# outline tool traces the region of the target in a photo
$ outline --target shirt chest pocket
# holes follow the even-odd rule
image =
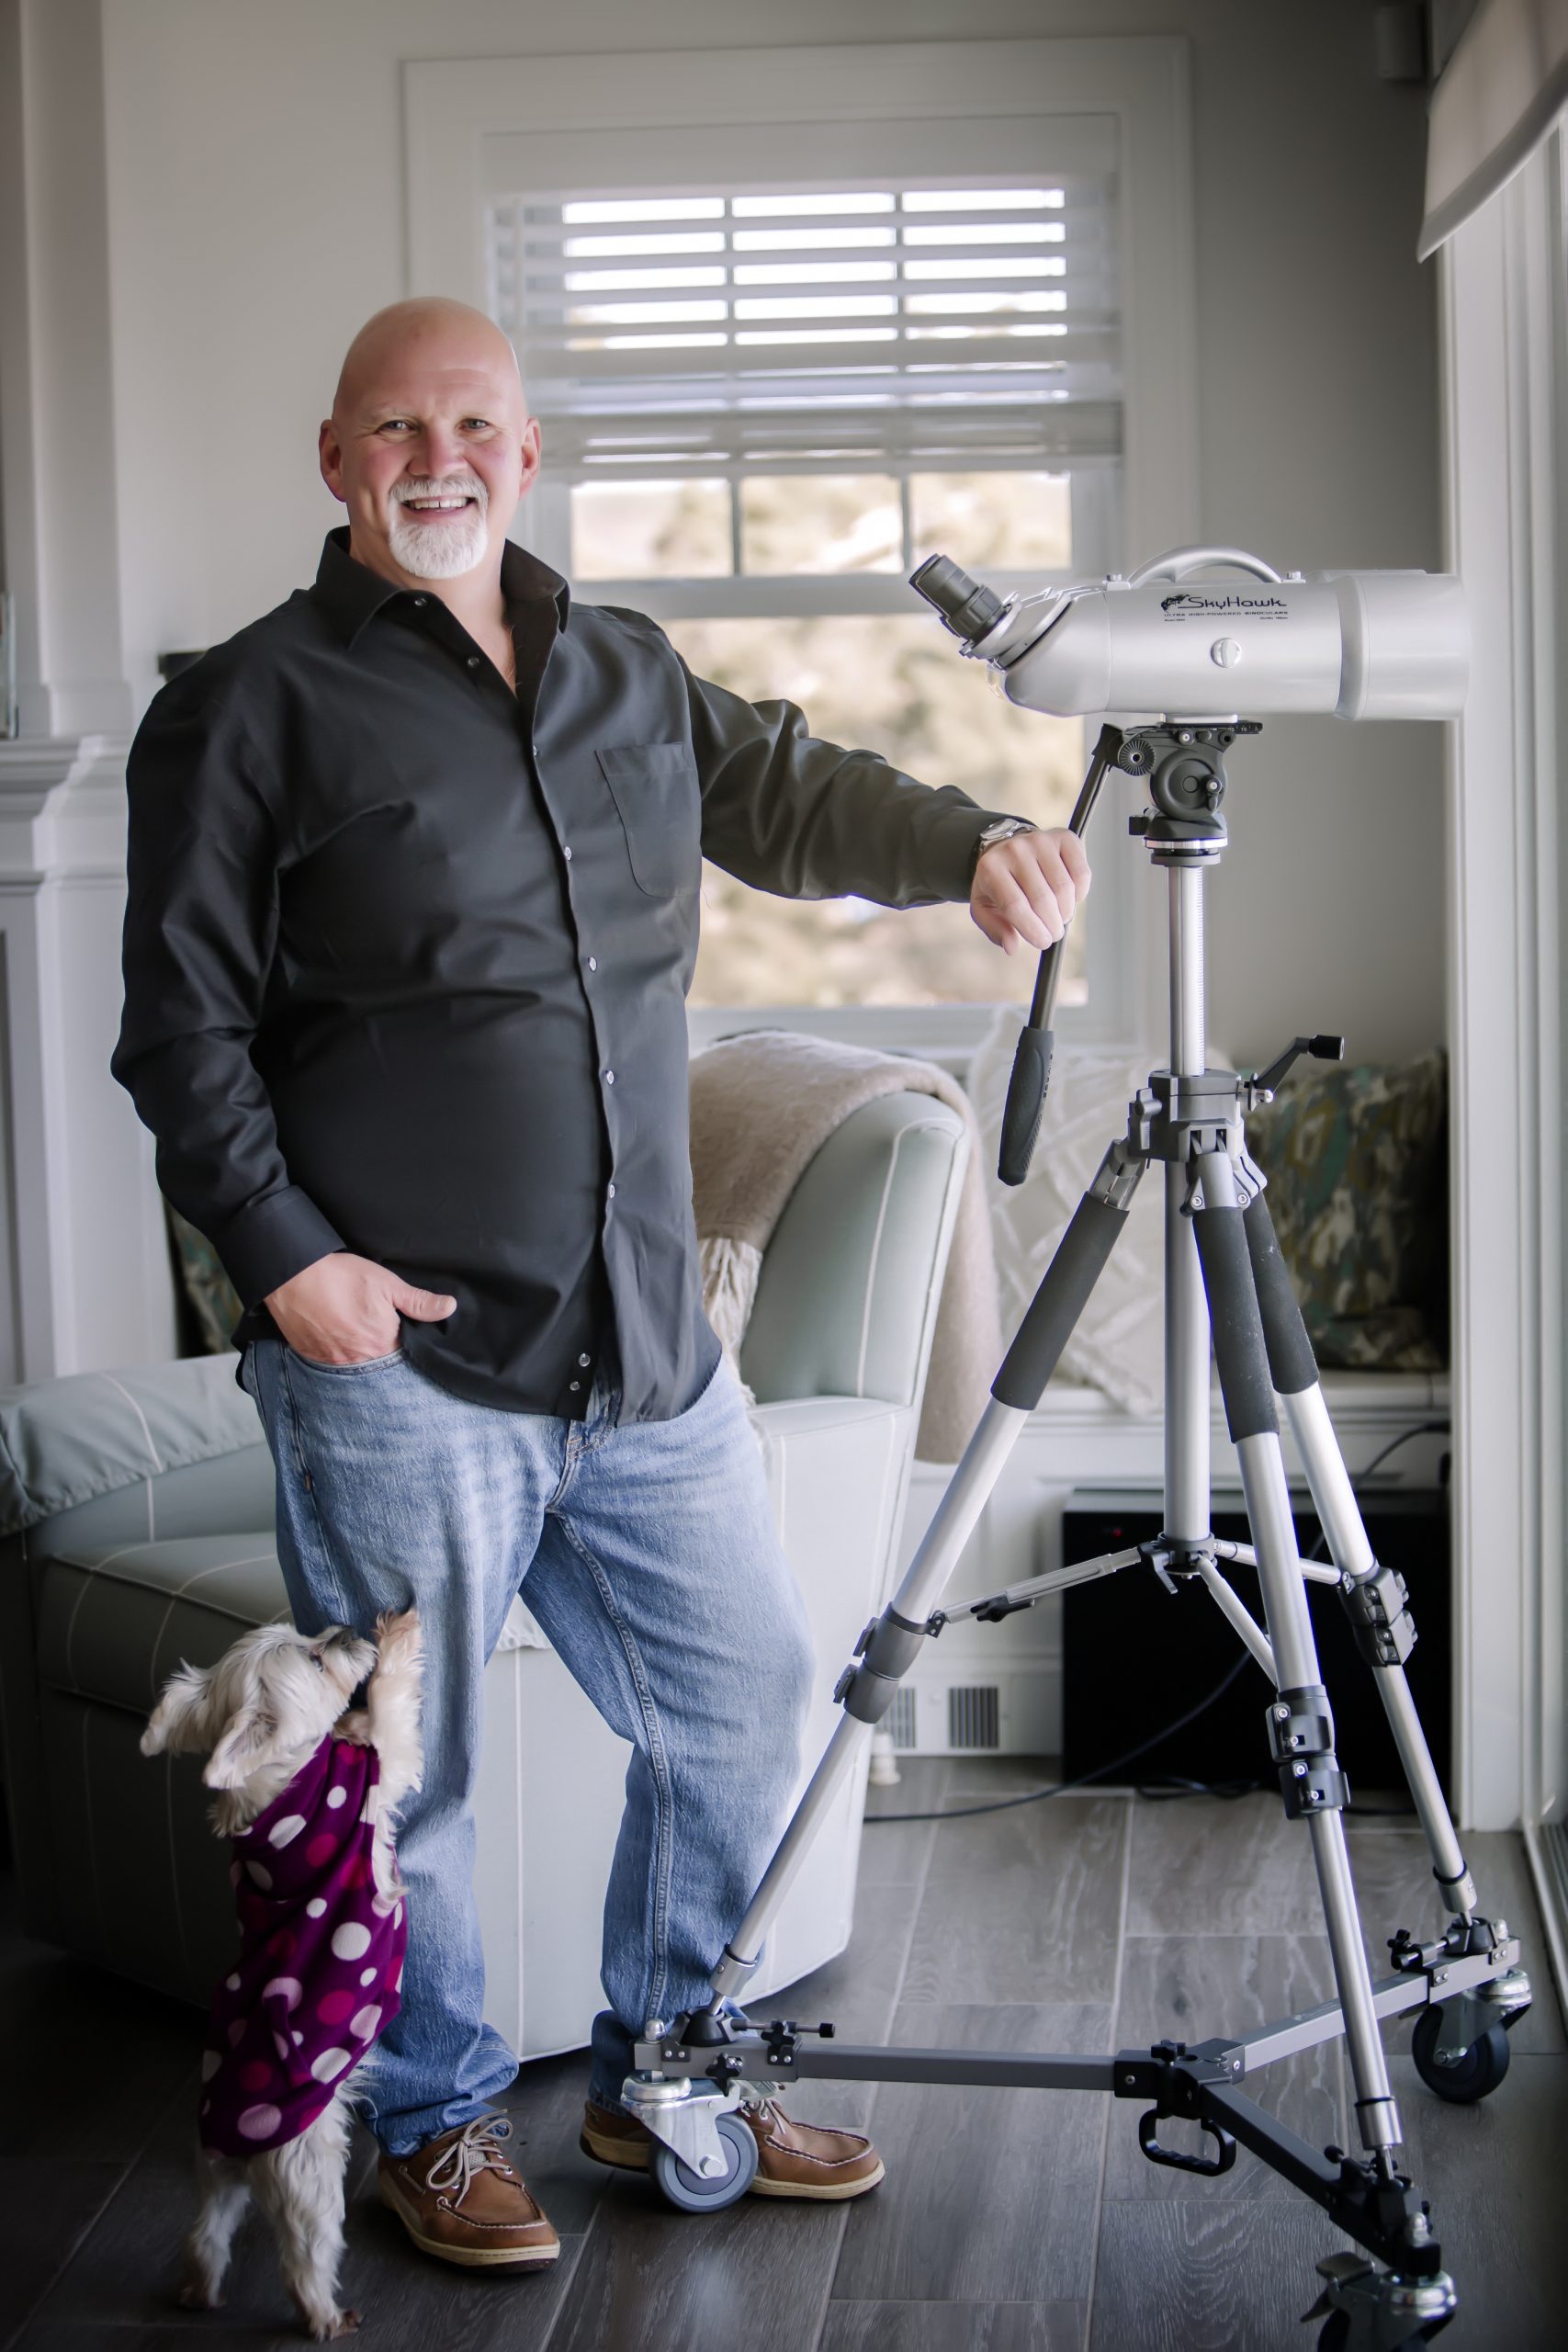
[[[686,744],[673,741],[598,749],[596,761],[615,805],[624,831],[633,876],[644,893],[660,898],[698,886],[701,867],[701,797],[694,757]]]

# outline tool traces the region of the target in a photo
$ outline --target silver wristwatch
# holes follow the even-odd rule
[[[981,856],[987,849],[1019,833],[1037,831],[1040,828],[1031,820],[1016,817],[1004,817],[994,820],[984,829],[976,839],[971,862],[970,873],[972,877]]]

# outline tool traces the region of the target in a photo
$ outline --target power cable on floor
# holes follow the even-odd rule
[[[1122,1755],[1070,1780],[1010,1798],[959,1809],[897,1815],[866,1815],[866,1822],[913,1822],[960,1819],[1051,1799],[1108,1776],[1183,1729],[1220,1699],[1252,1659],[1249,1652],[1244,1651],[1223,1679],[1201,1701],[1179,1718]]]

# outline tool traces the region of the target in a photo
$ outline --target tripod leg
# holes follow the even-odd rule
[[[1125,1228],[1126,1212],[1145,1163],[1121,1140],[1111,1146],[1066,1229],[993,1384],[991,1397],[895,1597],[866,1632],[836,1691],[845,1710],[744,1917],[713,1975],[715,2007],[739,1991],[755,1969],[768,1928],[870,1728],[883,1718],[929,1634],[931,1619],[1032,1408],[1037,1404],[1116,1240]]]
[[[1335,1755],[1332,1716],[1321,1677],[1299,1559],[1258,1295],[1229,1154],[1222,1151],[1201,1154],[1197,1162],[1204,1204],[1193,1217],[1229,1430],[1237,1450],[1268,1625],[1279,1676],[1278,1699],[1269,1711],[1269,1732],[1288,1816],[1308,1822],[1349,2056],[1360,2141],[1392,2176],[1392,2151],[1403,2138],[1373,2004],[1342,1818],[1347,1789]]]
[[[1260,1193],[1245,1213],[1245,1227],[1258,1296],[1273,1386],[1282,1398],[1332,1557],[1342,1577],[1342,1592],[1362,1654],[1370,1663],[1432,1858],[1433,1872],[1447,1905],[1468,1925],[1478,1902],[1403,1668],[1416,1637],[1402,1578],[1376,1561],[1327,1411],[1310,1340],[1280,1249],[1265,1195]]]

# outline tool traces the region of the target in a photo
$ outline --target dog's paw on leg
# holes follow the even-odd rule
[[[220,2291],[194,2272],[187,2272],[177,2288],[175,2300],[181,2308],[193,2311],[210,2311],[224,2308],[224,2299]]]
[[[382,1611],[377,1619],[378,1671],[394,1670],[417,1664],[423,1654],[423,1641],[417,1607],[412,1606],[401,1611]]]

